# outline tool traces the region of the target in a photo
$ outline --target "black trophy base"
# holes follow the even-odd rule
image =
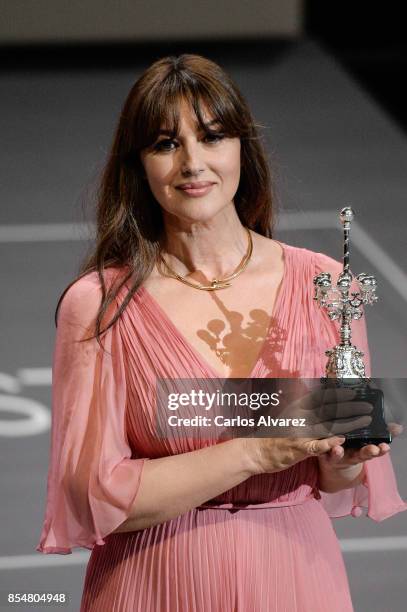
[[[372,405],[373,409],[370,415],[372,419],[371,423],[367,427],[356,429],[345,434],[345,441],[342,445],[344,449],[359,449],[370,444],[378,445],[381,443],[391,444],[392,440],[392,436],[388,429],[385,419],[384,402],[384,394],[380,389],[371,387],[368,379],[340,379],[322,378],[323,383],[325,387],[333,386],[350,388],[356,390],[356,396],[350,401],[361,402],[366,402]]]
[[[373,444],[374,445],[378,445],[381,443],[385,443],[389,444],[393,441],[390,432],[379,437],[373,436],[371,432],[363,430],[361,430],[357,433],[353,432],[345,434],[345,442],[341,446],[345,449],[359,449],[367,445]]]

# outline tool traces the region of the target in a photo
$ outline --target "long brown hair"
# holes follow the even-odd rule
[[[97,338],[114,324],[126,307],[135,292],[152,270],[156,261],[164,228],[161,207],[154,197],[146,180],[139,151],[154,144],[163,125],[178,135],[179,101],[185,98],[193,108],[201,128],[206,131],[200,107],[202,101],[221,125],[222,132],[227,136],[241,138],[241,168],[240,181],[234,200],[237,213],[243,225],[264,236],[272,238],[274,194],[268,162],[261,138],[257,130],[260,125],[255,123],[247,103],[231,78],[218,64],[200,55],[183,54],[161,58],[152,64],[133,85],[124,103],[107,160],[102,171],[97,192],[96,231],[96,243],[92,253],[80,267],[79,275],[68,285],[59,299],[55,314],[56,326],[59,306],[64,295],[75,282],[90,272],[97,271],[102,291],[101,303],[95,323],[95,334],[88,339]],[[119,308],[106,328],[101,331],[101,323],[106,312],[122,287],[131,278],[130,288]],[[103,271],[107,267],[117,268],[125,273],[118,275],[119,283],[112,283],[107,292]]]

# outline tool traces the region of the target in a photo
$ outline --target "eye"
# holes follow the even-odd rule
[[[162,151],[166,152],[174,150],[170,145],[175,144],[177,148],[179,145],[175,141],[175,140],[170,138],[166,138],[158,142],[154,145],[154,150],[159,152]],[[219,132],[207,132],[203,140],[204,140],[212,144],[218,142],[223,139],[224,139],[225,135]]]
[[[173,139],[167,138],[169,139],[164,139],[160,141],[154,146],[154,150],[159,151],[168,151],[173,150],[166,145],[168,145],[175,142]]]
[[[216,132],[210,132],[212,133],[207,133],[206,137],[205,135],[205,140],[209,139],[209,142],[217,142],[223,139],[225,135],[219,132],[215,133]]]

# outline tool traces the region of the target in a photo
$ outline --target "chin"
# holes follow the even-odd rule
[[[228,205],[216,206],[206,206],[202,205],[204,206],[194,208],[196,210],[184,210],[183,212],[185,217],[188,217],[189,220],[202,221],[202,222],[210,220],[214,218],[228,208]]]
[[[166,213],[172,216],[178,217],[186,221],[194,222],[207,221],[216,216],[229,206],[229,204],[216,204],[205,200],[204,198],[200,199],[191,199],[191,200],[185,203],[185,202],[176,207],[172,206],[164,209],[164,214]]]
[[[193,214],[188,215],[187,213],[183,214],[177,214],[176,216],[186,222],[191,223],[205,223],[211,220],[216,216],[216,212],[214,213],[208,212],[210,211],[206,211],[199,214]]]

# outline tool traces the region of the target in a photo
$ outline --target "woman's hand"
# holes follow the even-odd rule
[[[391,449],[386,443],[378,446],[370,445],[358,450],[341,448],[346,438],[342,434],[370,425],[372,406],[364,402],[349,401],[354,397],[354,392],[346,389],[334,389],[322,390],[317,389],[288,404],[282,416],[286,416],[289,411],[291,416],[297,416],[302,413],[307,416],[307,437],[291,437],[289,432],[287,437],[241,438],[243,445],[253,465],[253,474],[278,472],[284,470],[301,461],[313,456],[318,456],[320,472],[328,488],[344,488],[356,484],[355,479],[360,476],[364,462],[387,453]],[[388,423],[388,428],[394,436],[402,432],[402,427],[394,423]],[[262,426],[255,433],[261,433]]]
[[[336,468],[338,469],[356,465],[372,459],[376,457],[382,456],[390,451],[390,446],[386,443],[381,443],[378,445],[369,444],[359,449],[344,449],[341,445],[336,445],[331,448],[330,451],[318,457],[319,462],[321,469],[327,469]]]
[[[284,470],[301,461],[310,457],[330,454],[334,448],[340,448],[346,439],[342,434],[367,425],[371,422],[371,415],[372,407],[369,403],[350,401],[355,396],[355,392],[347,389],[323,389],[319,388],[305,393],[300,388],[300,398],[295,388],[293,394],[287,401],[283,411],[277,416],[287,418],[294,418],[303,417],[306,422],[306,426],[302,437],[293,436],[295,427],[286,428],[287,433],[286,437],[271,437],[270,432],[266,426],[256,428],[256,436],[264,432],[266,437],[241,438],[252,461],[254,474],[263,473],[272,473]]]

